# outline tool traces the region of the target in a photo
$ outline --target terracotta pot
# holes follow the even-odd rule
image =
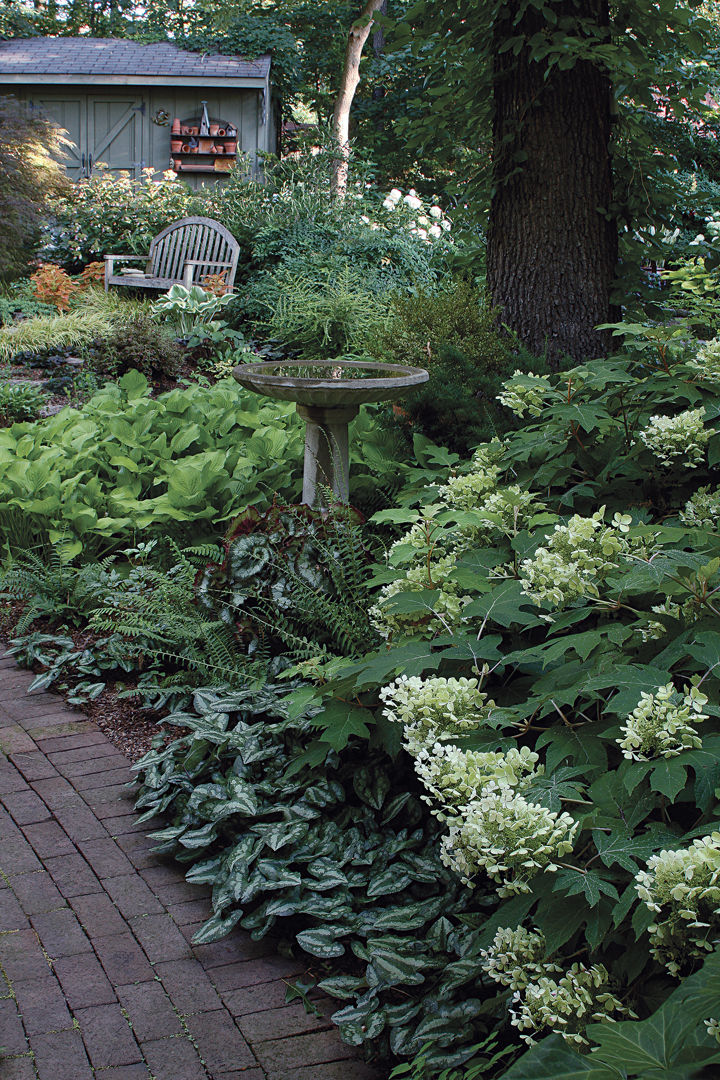
[[[224,142],[225,152],[233,155],[236,151],[236,147],[237,145],[236,140],[227,140]]]
[[[176,159],[175,161],[174,159],[174,167],[176,172],[180,172],[182,169],[182,163],[180,160]]]
[[[216,123],[211,123],[209,126],[209,132],[210,136],[214,137],[218,135],[219,131],[219,125]]]
[[[190,126],[186,125],[185,125],[181,127],[181,134],[185,136],[186,136],[191,134],[191,130]]]
[[[171,132],[173,135],[181,133],[181,124],[179,118],[175,118],[172,123]]]
[[[197,126],[192,126],[190,129],[190,134],[194,136],[198,136],[199,134],[199,127]]]
[[[219,126],[217,130],[217,135],[221,137],[225,136],[226,134],[226,128],[221,126]]]
[[[188,143],[184,143],[186,144],[181,144],[181,149],[183,153],[189,153],[190,151],[190,147]]]
[[[171,139],[171,153],[178,153],[182,151],[182,139]]]

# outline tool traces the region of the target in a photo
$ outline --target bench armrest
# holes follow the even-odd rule
[[[147,261],[147,255],[133,255],[115,254],[113,255],[104,255],[103,257],[105,262],[114,262],[115,260],[136,261]]]

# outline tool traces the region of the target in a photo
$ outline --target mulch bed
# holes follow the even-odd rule
[[[71,707],[82,711],[91,719],[113,744],[134,763],[152,748],[152,741],[159,733],[167,743],[180,736],[184,732],[176,726],[164,725],[163,719],[167,712],[150,710],[141,706],[139,698],[120,696],[119,691],[112,687],[108,687],[93,700]],[[7,605],[0,613],[0,656],[8,646],[13,636],[15,626],[22,611],[22,603],[16,602]],[[53,627],[49,621],[38,619],[32,629],[42,633],[61,633],[71,637],[78,648],[85,648],[91,645],[96,638],[92,631]],[[54,684],[48,689],[65,697],[71,692],[72,687]],[[131,690],[135,684],[130,679],[119,688],[124,691]],[[31,669],[38,675],[45,669],[36,662]]]

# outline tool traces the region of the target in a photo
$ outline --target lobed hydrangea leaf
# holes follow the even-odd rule
[[[683,760],[679,760],[675,758],[665,759],[655,766],[650,775],[650,785],[651,789],[665,795],[672,803],[687,784],[687,768],[685,762],[685,754]]]

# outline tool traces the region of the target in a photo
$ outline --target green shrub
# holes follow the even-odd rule
[[[0,427],[19,421],[35,420],[41,409],[47,403],[47,396],[40,388],[29,383],[0,383]]]
[[[91,178],[80,180],[53,202],[52,209],[52,224],[43,252],[43,259],[59,263],[69,271],[101,258],[106,254],[147,254],[153,237],[173,221],[190,215],[195,209],[202,213],[201,203],[189,187],[171,171],[165,172],[159,180],[152,169],[145,169],[140,180],[133,180],[128,173],[115,173],[96,168]]]
[[[429,381],[409,395],[402,404],[410,423],[426,436],[462,453],[514,425],[512,416],[496,402],[502,381],[519,365],[514,357],[511,341],[498,330],[495,311],[491,308],[484,293],[467,280],[459,278],[438,291],[425,289],[414,295],[397,294],[392,299],[391,316],[375,344],[379,354],[393,362],[426,367],[431,375]]]
[[[386,321],[387,305],[368,288],[368,282],[358,270],[351,269],[343,260],[337,259],[332,264],[312,262],[301,265],[301,260],[294,258],[286,260],[277,270],[261,275],[248,294],[246,307],[258,313],[254,321],[254,329],[291,350],[299,352],[308,357],[332,357],[366,350]]]
[[[184,352],[170,330],[154,322],[149,314],[141,312],[130,312],[122,323],[115,325],[107,336],[98,339],[82,349],[82,354],[95,372],[115,378],[135,368],[149,378],[165,377],[174,378],[179,372]]]
[[[57,158],[61,156],[66,142],[60,129],[24,104],[11,97],[1,97],[0,103],[0,219],[3,223],[3,241],[0,247],[0,278],[16,277],[25,273],[39,238],[42,221],[52,196],[61,197],[69,186]]]
[[[39,315],[56,315],[56,309],[53,305],[42,303],[29,297],[9,292],[5,295],[0,295],[0,327],[10,326],[19,318],[24,319],[28,317]]]

